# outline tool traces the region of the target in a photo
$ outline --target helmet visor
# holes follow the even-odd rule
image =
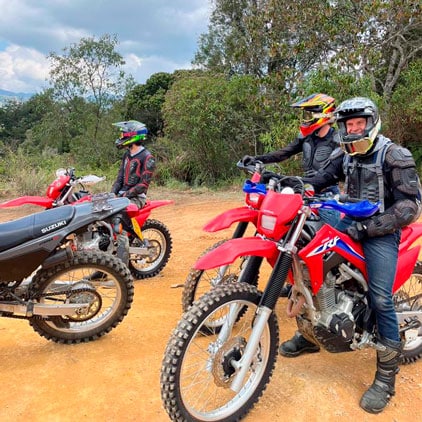
[[[348,143],[340,142],[340,145],[344,152],[351,156],[356,155],[361,155],[365,154],[370,150],[373,145],[373,140],[367,137],[354,141]]]
[[[314,121],[315,117],[314,118],[314,113],[308,110],[303,110],[302,113],[302,121],[305,123]]]
[[[329,118],[333,115],[331,113],[327,113],[315,112],[308,110],[304,109],[303,111],[302,109],[302,119],[303,123],[310,123],[308,124],[315,122],[319,119],[324,118]]]

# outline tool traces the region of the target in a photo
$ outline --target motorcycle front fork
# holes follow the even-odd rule
[[[266,287],[259,303],[255,317],[252,331],[247,343],[243,354],[240,360],[230,362],[236,371],[231,384],[230,389],[236,393],[240,391],[242,387],[247,373],[251,365],[259,345],[260,339],[270,316],[274,310],[289,271],[292,265],[296,242],[299,238],[302,229],[306,219],[305,213],[298,217],[296,224],[292,225],[283,242],[280,246],[280,253],[273,269]]]

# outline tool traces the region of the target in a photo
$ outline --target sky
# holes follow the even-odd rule
[[[81,38],[98,38],[105,34],[116,35],[119,43],[115,49],[123,56],[126,63],[124,70],[135,78],[136,82],[142,84],[153,74],[159,72],[171,73],[177,69],[189,69],[198,46],[199,35],[208,31],[208,22],[211,9],[211,0],[0,0],[0,89],[14,92],[37,93],[48,87],[49,63],[46,56],[50,53],[62,54],[64,48],[78,43]]]

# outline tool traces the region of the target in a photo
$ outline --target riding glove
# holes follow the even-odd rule
[[[241,161],[244,166],[253,165],[256,163],[256,158],[252,156],[246,155],[241,159]]]
[[[352,224],[346,229],[346,233],[354,240],[359,242],[366,238],[367,236],[367,226],[362,222],[357,222]]]

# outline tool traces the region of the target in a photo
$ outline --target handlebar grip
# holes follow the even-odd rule
[[[265,171],[261,176],[261,183],[268,183],[270,179],[275,179],[279,180],[283,177],[282,176],[276,173],[268,171]]]

